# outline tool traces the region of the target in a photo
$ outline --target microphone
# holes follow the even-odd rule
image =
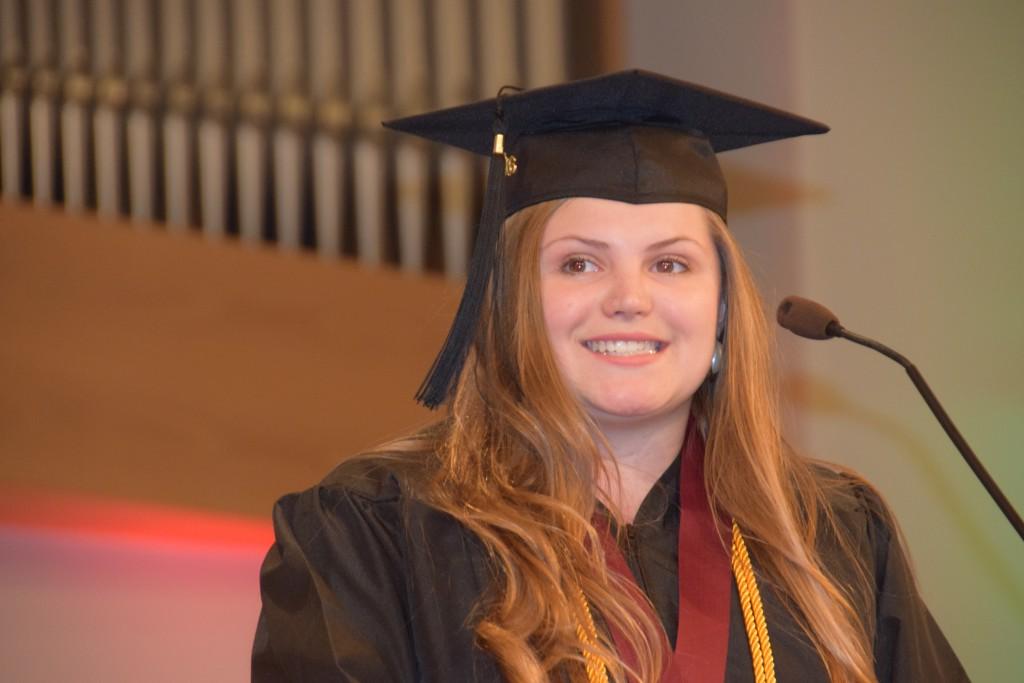
[[[906,357],[881,343],[848,330],[840,324],[836,315],[819,303],[797,296],[787,296],[780,304],[777,310],[777,321],[781,326],[799,336],[816,340],[840,337],[879,352],[900,364],[906,371],[916,388],[962,456],[1019,536],[1024,541],[1024,522],[978,459],[917,369]]]
[[[777,321],[783,327],[804,338],[820,340],[838,336],[838,329],[841,329],[837,316],[824,306],[808,299],[795,296],[788,296],[780,304],[777,311]]]

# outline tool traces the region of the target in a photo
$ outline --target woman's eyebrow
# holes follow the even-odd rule
[[[698,241],[688,237],[682,236],[674,237],[651,244],[646,247],[646,251],[656,251],[672,245],[678,242],[688,242],[696,245],[701,246]]]
[[[605,249],[610,248],[608,244],[599,240],[589,239],[574,235],[567,235],[553,240],[542,246],[542,249],[546,249],[551,246],[561,241],[570,240],[577,241],[596,249]]]
[[[609,244],[599,240],[585,238],[575,235],[567,235],[555,239],[542,246],[542,249],[546,249],[559,242],[569,240],[579,242],[595,249],[609,249]],[[672,245],[678,242],[689,242],[701,246],[698,241],[688,237],[682,236],[673,237],[653,243],[645,247],[645,251],[656,251]]]

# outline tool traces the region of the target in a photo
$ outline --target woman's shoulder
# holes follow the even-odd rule
[[[345,459],[335,466],[314,488],[359,497],[369,502],[389,503],[397,501],[410,495],[427,475],[428,464],[426,455],[418,453],[372,453],[353,456]]]
[[[846,467],[822,461],[814,461],[811,467],[824,503],[830,513],[841,519],[866,523],[889,523],[891,514],[878,489],[860,474]]]
[[[894,515],[877,488],[861,475],[845,467],[825,462],[815,462],[812,466],[821,496],[821,510],[826,515],[825,533],[821,540],[823,552],[841,557],[852,551],[862,559],[875,574],[882,573],[891,543],[899,538],[899,531]],[[836,547],[837,534],[844,540],[837,545],[846,547],[844,551]]]
[[[818,548],[822,558],[844,585],[854,585],[860,578],[868,578],[872,592],[867,621],[873,626],[876,673],[879,681],[969,680],[966,673],[926,606],[918,589],[911,561],[894,514],[877,489],[863,477],[852,471],[835,465],[820,464],[815,466],[826,506],[840,534],[825,533]],[[856,559],[867,572],[866,576],[853,570],[848,559]],[[837,543],[837,536],[844,536],[846,543]]]
[[[309,536],[312,541],[326,531],[364,527],[385,535],[397,535],[406,522],[410,509],[420,507],[416,493],[427,474],[427,456],[410,453],[372,453],[353,456],[340,462],[319,482],[303,490],[283,495],[276,502],[273,515],[276,530],[280,532],[288,528],[299,537]]]
[[[415,433],[384,444],[370,451],[353,455],[342,460],[313,488],[319,491],[357,497],[367,502],[382,503],[392,503],[415,496],[417,491],[421,491],[432,476],[438,465],[435,450],[437,442],[444,432],[444,422],[438,422],[422,429]]]
[[[497,676],[480,678],[470,675],[478,669],[490,672],[494,665],[475,649],[472,617],[477,600],[489,585],[490,573],[484,551],[456,520],[425,503],[417,494],[419,478],[429,475],[431,458],[413,453],[359,455],[341,462],[316,485],[281,498],[274,510],[275,542],[268,553],[261,571],[262,608],[253,659],[254,680],[302,680],[341,679],[367,681],[440,680],[497,680]]]

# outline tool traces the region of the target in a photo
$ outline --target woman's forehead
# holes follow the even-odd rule
[[[711,245],[711,219],[706,208],[693,204],[674,202],[639,204],[589,197],[575,197],[567,200],[552,214],[546,224],[543,244],[548,245],[554,241],[576,237],[586,241],[598,241],[610,244],[630,244],[678,239],[684,239]]]

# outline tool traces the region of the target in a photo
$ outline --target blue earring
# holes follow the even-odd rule
[[[711,360],[710,372],[712,376],[717,375],[721,368],[723,361],[723,355],[724,353],[722,345],[720,341],[716,341],[715,346]]]

